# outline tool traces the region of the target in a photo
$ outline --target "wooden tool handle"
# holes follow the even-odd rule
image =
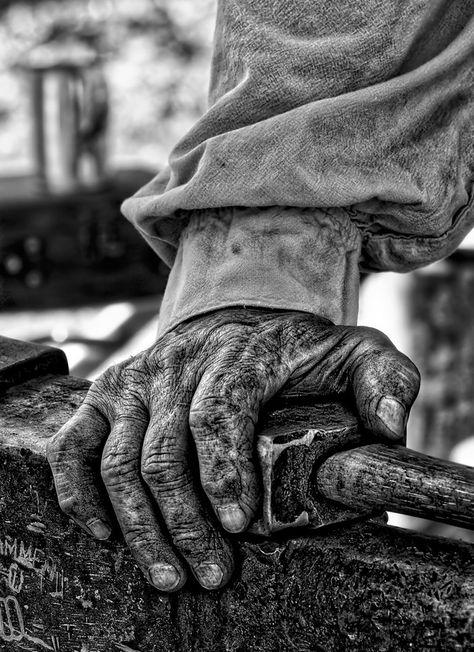
[[[467,528],[474,529],[474,468],[439,459],[396,445],[372,444],[331,455],[319,468],[316,474],[317,489],[325,498],[356,508],[380,508],[403,514],[416,516]]]

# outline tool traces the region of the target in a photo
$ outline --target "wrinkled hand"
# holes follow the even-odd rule
[[[217,589],[229,580],[233,567],[231,547],[218,524],[232,534],[244,531],[259,508],[259,480],[255,463],[254,429],[261,406],[280,390],[297,395],[350,395],[365,427],[379,438],[395,440],[403,439],[407,415],[419,388],[419,375],[413,364],[380,332],[362,327],[336,326],[322,318],[305,313],[235,308],[215,312],[181,324],[144,352],[107,370],[92,386],[80,409],[49,443],[47,450],[61,509],[98,540],[110,536],[113,519],[101,485],[103,481],[126,542],[147,579],[158,589],[171,592],[184,586],[188,567],[204,588]]]

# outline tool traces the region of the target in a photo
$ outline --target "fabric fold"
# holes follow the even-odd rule
[[[123,205],[123,211],[156,251],[172,265],[190,211],[236,206],[259,207],[345,208],[363,235],[363,267],[374,270],[409,270],[451,254],[473,225],[474,138],[474,1],[430,0],[340,0],[269,0],[263,4],[248,0],[219,3],[211,81],[209,110],[172,150],[168,168]]]

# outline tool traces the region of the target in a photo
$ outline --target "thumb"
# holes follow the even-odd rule
[[[348,367],[349,390],[352,391],[359,417],[367,430],[377,437],[394,441],[404,440],[406,425],[411,407],[419,391],[420,377],[418,370],[412,361],[397,349],[387,337],[375,329],[357,328],[355,335],[360,338],[353,350],[355,357]]]

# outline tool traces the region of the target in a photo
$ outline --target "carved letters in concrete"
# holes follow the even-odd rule
[[[37,582],[40,593],[49,593],[51,598],[62,599],[64,595],[64,589],[67,582],[62,570],[58,568],[57,563],[42,550],[20,539],[4,536],[0,541],[0,640],[10,644],[11,648],[35,650],[39,648],[56,652],[60,652],[59,638],[55,635],[41,636],[44,625],[28,621],[28,604],[21,602],[23,588],[29,583]],[[28,642],[34,646],[29,649]]]

